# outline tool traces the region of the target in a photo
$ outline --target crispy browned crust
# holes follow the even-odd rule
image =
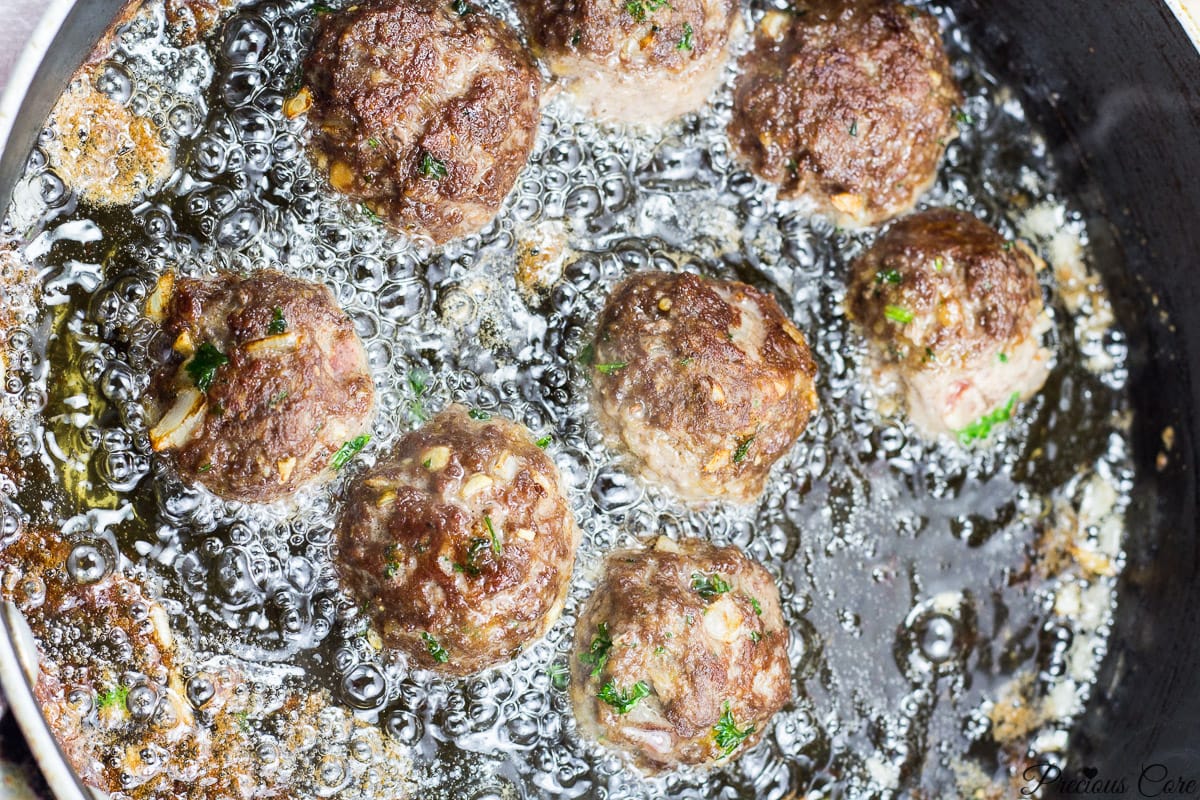
[[[374,0],[345,13],[324,15],[314,50],[306,65],[307,82],[314,100],[309,116],[313,151],[319,165],[328,170],[333,188],[365,203],[374,212],[401,230],[429,234],[438,244],[482,229],[495,215],[528,158],[536,136],[539,108],[540,77],[535,65],[511,29],[476,6],[461,16],[444,0]],[[439,179],[421,168],[427,157],[443,163],[447,175]]]
[[[791,673],[787,650],[789,632],[782,616],[778,592],[768,572],[732,547],[719,547],[692,538],[678,543],[661,541],[651,548],[614,551],[605,560],[605,573],[577,623],[571,660],[573,704],[582,729],[589,735],[624,752],[641,768],[650,772],[683,764],[706,765],[734,760],[761,738],[771,718],[791,699]],[[596,696],[609,681],[622,690],[642,681],[652,690],[636,712],[623,714]],[[739,729],[754,728],[744,745],[725,755],[714,739],[714,727],[728,707]],[[595,665],[579,658],[589,652],[603,622],[612,643],[607,661],[594,677]],[[694,587],[695,578],[716,575],[730,584],[730,591],[707,600]],[[647,731],[670,737],[667,750],[647,747]],[[719,615],[733,632],[727,637],[714,637],[709,626]]]
[[[1027,338],[1043,307],[1034,258],[1022,244],[1009,242],[973,215],[953,209],[941,208],[915,214],[898,221],[853,264],[847,294],[847,314],[861,325],[868,336],[891,361],[903,363],[914,369],[957,367],[992,355],[1010,342]],[[912,314],[913,322],[905,324],[887,316],[889,306]]]
[[[514,657],[527,643],[543,634],[559,615],[566,596],[579,536],[555,466],[521,425],[499,418],[473,420],[463,406],[451,406],[423,427],[402,437],[388,457],[354,481],[337,528],[340,570],[350,592],[364,602],[386,645],[403,651],[418,666],[454,675],[468,675]],[[432,656],[429,635],[446,651],[448,660],[441,664]],[[467,499],[463,491],[482,475],[491,481]],[[488,521],[497,535],[494,548]]]
[[[245,278],[227,273],[211,280],[179,279],[168,309],[163,334],[167,348],[186,330],[197,348],[207,341],[229,358],[229,363],[219,368],[207,396],[207,413],[198,434],[173,454],[182,479],[201,483],[222,497],[251,502],[266,502],[287,496],[301,487],[326,481],[335,474],[330,462],[345,443],[366,431],[372,415],[374,388],[363,347],[349,317],[340,309],[328,287],[295,279],[269,270]],[[192,385],[183,367],[185,357],[172,351],[156,373],[150,394],[160,413],[169,408],[181,384]],[[277,353],[253,354],[247,345],[267,337],[276,307],[280,310],[289,332],[297,334],[296,346]]]
[[[798,3],[787,21],[768,13],[758,31],[755,49],[742,59],[743,72],[736,85],[729,135],[738,153],[760,177],[779,185],[781,197],[811,196],[822,210],[849,224],[872,224],[908,210],[934,179],[946,143],[955,135],[953,110],[962,101],[943,48],[936,20],[924,13],[889,0],[815,0]]]
[[[615,287],[600,317],[595,340],[594,405],[605,431],[640,464],[645,472],[690,500],[725,498],[745,502],[757,497],[773,464],[788,451],[806,427],[817,405],[814,381],[817,369],[806,341],[772,297],[742,283],[707,279],[691,273],[641,272]],[[694,472],[686,476],[665,474],[663,448],[642,436],[646,429],[662,436],[694,466]],[[762,321],[762,342],[750,344],[751,355],[742,349],[731,333],[746,321],[742,303],[755,308]],[[603,365],[625,364],[614,370]]]

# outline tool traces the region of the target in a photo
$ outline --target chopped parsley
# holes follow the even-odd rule
[[[762,638],[762,634],[756,631],[752,631],[750,634],[750,638],[752,642],[756,644],[760,642]]]
[[[345,442],[334,455],[329,468],[335,470],[339,470],[355,457],[366,445],[370,440],[370,434],[363,434],[349,441]]]
[[[378,148],[381,144],[380,140],[375,137],[368,137],[367,142],[368,146],[374,149]]]
[[[536,445],[542,449],[546,449],[552,442],[554,438],[548,434],[536,440]]]
[[[651,688],[643,681],[639,681],[632,686],[625,690],[618,689],[614,682],[610,681],[600,689],[597,695],[599,699],[614,707],[618,714],[626,714],[634,708],[640,700],[648,696]]]
[[[959,125],[972,125],[975,121],[972,115],[962,109],[956,109],[954,118]]]
[[[402,565],[396,561],[390,561],[385,564],[384,574],[385,578],[390,579],[396,576],[399,572]]]
[[[483,519],[490,538],[491,547],[495,555],[499,556],[502,551],[501,544],[494,527],[490,516],[485,515]]]
[[[902,278],[898,270],[891,268],[876,273],[876,283],[887,283],[897,285],[901,283]]]
[[[438,159],[427,152],[423,152],[419,167],[419,171],[422,176],[436,181],[440,181],[448,176],[448,171],[445,162]]]
[[[755,731],[755,727],[751,725],[743,729],[738,727],[728,702],[724,704],[723,712],[717,723],[713,728],[714,743],[722,750],[722,756],[727,756],[739,747]]]
[[[1013,240],[1006,240],[1002,246],[1003,251],[1009,251],[1013,248],[1014,244]]]
[[[958,432],[958,436],[961,443],[968,444],[974,441],[988,438],[993,427],[1009,420],[1019,398],[1019,393],[1013,393],[1006,405],[983,416],[978,420],[970,424]]]
[[[858,131],[857,119],[854,119],[849,129],[849,135],[852,137],[857,137]]]
[[[195,385],[202,391],[207,392],[212,385],[219,367],[229,363],[229,359],[210,343],[204,342],[197,350],[191,360],[189,360],[185,368]]]
[[[732,588],[731,584],[716,574],[706,575],[698,572],[692,574],[692,589],[698,593],[704,600],[710,601],[722,594],[729,592]]]
[[[683,31],[683,37],[676,46],[677,50],[691,52],[694,48],[693,40],[694,32],[693,28],[689,22],[684,22]]]
[[[428,419],[428,415],[420,398],[427,392],[427,382],[430,376],[422,370],[414,369],[409,372],[407,381],[416,398],[409,402],[409,411],[416,420],[423,422]]]
[[[624,7],[626,11],[637,22],[643,22],[646,20],[648,13],[653,13],[665,7],[670,6],[668,0],[626,0]]]
[[[663,645],[657,645],[654,650],[654,655],[661,655],[666,653],[666,647]]]
[[[690,357],[685,357],[678,360],[678,364],[685,367],[690,365],[694,362],[695,358],[688,356]]]
[[[267,332],[270,335],[279,335],[285,333],[288,327],[281,307],[277,306],[273,308],[271,321],[268,325]]]
[[[382,218],[370,207],[364,203],[360,205],[360,209],[368,219],[377,224],[382,223]]]
[[[590,342],[581,349],[576,359],[582,366],[593,366],[595,359],[595,354],[594,345]]]
[[[609,362],[611,363],[596,364],[595,369],[601,373],[606,375],[610,375],[628,366],[628,362]]]
[[[451,7],[454,12],[460,16],[464,16],[472,12],[472,7],[464,0],[452,0]]]
[[[944,258],[941,256],[939,256],[934,259],[933,264],[934,271],[939,273],[942,272],[945,266]]]
[[[477,409],[469,409],[468,415],[471,419],[483,421],[490,420],[491,418],[491,413]]]
[[[112,708],[120,710],[125,708],[129,692],[129,688],[122,685],[116,685],[113,688],[98,694],[96,700],[96,706],[98,710],[103,711]]]
[[[212,463],[206,463],[199,466],[198,469],[201,472],[206,472],[210,471],[212,467]]]
[[[582,33],[580,30],[576,30],[573,34],[571,38],[570,42],[572,46],[578,46],[582,39]]]
[[[312,7],[313,12],[319,15],[327,14],[336,12],[336,9],[324,3],[317,2]]]
[[[286,400],[289,395],[288,390],[284,390],[272,395],[269,399],[268,404],[269,408],[275,408],[285,400]]]
[[[744,438],[739,442],[733,454],[732,459],[734,463],[742,463],[746,458],[750,447],[757,434],[752,434]]]
[[[1000,352],[998,355],[998,359],[1000,363],[1008,363],[1009,359],[1006,353]]]
[[[464,573],[473,577],[478,576],[480,571],[477,561],[478,557],[481,552],[486,552],[490,543],[488,538],[476,537],[471,539],[468,545],[466,563],[464,564],[454,563],[453,566],[454,571]]]
[[[566,665],[556,662],[548,666],[546,671],[552,685],[557,689],[561,691],[566,689],[569,683],[569,670]]]
[[[753,609],[757,615],[761,616],[763,612],[762,607],[758,599],[753,597],[749,597]]]
[[[606,622],[601,622],[597,627],[597,631],[592,640],[589,651],[581,654],[579,658],[581,662],[592,665],[590,677],[598,677],[606,664],[613,644],[609,634]]]
[[[886,305],[884,313],[886,318],[895,322],[902,324],[907,324],[913,321],[914,317],[913,312],[901,306],[893,305]]]
[[[443,664],[449,662],[449,656],[447,651],[437,641],[434,637],[427,632],[422,632],[421,636],[431,657],[439,664]]]

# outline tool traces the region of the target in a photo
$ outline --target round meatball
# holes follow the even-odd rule
[[[572,663],[571,699],[582,732],[626,753],[639,768],[651,772],[680,765],[725,765],[759,741],[769,721],[791,698],[791,671],[788,656],[789,631],[783,619],[778,591],[767,571],[732,547],[718,547],[699,540],[676,542],[661,536],[650,549],[620,550],[607,556],[603,578],[577,623]]]
[[[847,227],[870,225],[908,211],[933,182],[946,144],[955,136],[954,113],[962,98],[955,84],[935,20],[927,14],[891,0],[815,0],[790,13],[767,12],[757,32],[756,48],[743,59],[743,71],[735,88],[734,113],[728,130],[732,143],[751,169],[765,180],[778,184],[781,198],[808,197],[819,211]]]
[[[621,122],[659,124],[701,107],[718,82],[727,59],[730,39],[742,30],[738,3],[731,0],[631,0],[615,3],[610,0],[517,0],[517,5],[536,52],[554,74],[561,77],[580,104],[598,118]]]
[[[927,433],[958,432],[965,441],[985,436],[992,424],[1007,418],[1017,400],[1029,398],[1041,388],[1048,375],[1050,355],[1040,342],[1049,325],[1036,273],[1044,264],[1022,243],[1008,241],[973,215],[952,209],[935,209],[910,216],[895,223],[853,266],[847,297],[847,314],[860,324],[870,343],[877,376],[885,394],[904,394],[910,419]]]
[[[772,297],[742,283],[704,278],[691,273],[640,272],[625,280],[611,294],[600,317],[592,353],[593,404],[606,435],[630,456],[640,472],[652,482],[663,484],[689,502],[725,499],[747,504],[760,494],[772,465],[793,446],[816,409],[815,364],[805,340]]]
[[[540,74],[512,29],[466,0],[372,0],[343,13],[324,16],[314,50],[306,65],[307,87],[284,111],[298,114],[310,104],[309,119],[315,160],[327,172],[333,189],[363,202],[371,211],[402,231],[427,235],[439,244],[480,230],[493,219],[530,155],[538,127]]]
[[[543,635],[561,614],[580,538],[557,469],[522,425],[454,405],[399,441],[390,455],[353,483],[337,528],[340,569],[351,593],[365,605],[385,644],[403,652],[420,667],[462,677],[513,658],[528,643]]]
[[[351,322],[327,287],[266,271],[247,277],[224,273],[213,279],[175,279],[169,275],[161,279],[146,308],[150,316],[163,322],[165,354],[151,385],[152,413],[161,414],[149,437],[154,450],[172,453],[182,479],[200,483],[220,497],[248,502],[270,502],[328,479],[367,442],[375,394],[364,348]]]

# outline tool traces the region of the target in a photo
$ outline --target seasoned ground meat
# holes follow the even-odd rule
[[[566,79],[566,85],[580,103],[598,118],[625,122],[658,124],[701,107],[718,81],[727,59],[729,40],[742,30],[738,3],[728,0],[632,0],[518,0],[517,5],[536,52],[555,75]]]
[[[328,172],[332,188],[361,201],[376,214],[403,231],[426,234],[440,243],[480,230],[489,223],[514,184],[532,149],[538,124],[540,77],[534,62],[511,29],[467,0],[368,0],[343,13],[323,15],[314,51],[306,64],[307,86],[284,110],[299,114],[310,101],[309,123],[316,162]]]
[[[787,652],[789,631],[782,617],[778,592],[768,572],[731,547],[720,548],[698,540],[673,541],[662,536],[651,548],[615,551],[606,558],[605,573],[578,622],[571,665],[571,698],[581,730],[592,738],[623,751],[638,767],[651,772],[679,765],[724,765],[736,759],[760,739],[773,715],[791,699],[791,671]]]
[[[860,325],[870,343],[881,387],[902,389],[912,421],[930,434],[955,430],[968,440],[987,433],[988,421],[1005,419],[1017,399],[1028,399],[1042,387],[1049,371],[1050,355],[1040,341],[1049,324],[1037,278],[1042,262],[1021,242],[1009,242],[973,215],[952,209],[935,209],[898,220],[853,266],[847,297],[847,313]]]
[[[210,280],[164,278],[147,303],[148,314],[163,321],[164,358],[151,386],[151,410],[159,420],[149,434],[154,450],[172,453],[182,479],[202,484],[221,497],[249,502],[270,502],[331,478],[341,464],[364,444],[372,412],[374,391],[365,352],[352,324],[328,288],[267,271],[245,278],[227,273]]]
[[[666,485],[687,501],[722,499],[748,503],[757,497],[773,464],[793,446],[816,409],[815,364],[805,340],[772,297],[742,283],[708,279],[689,273],[641,272],[623,281],[611,294],[599,319],[592,362],[593,403],[607,437],[627,453],[643,475],[652,481]]]
[[[453,405],[421,428],[403,437],[387,457],[353,483],[337,528],[340,570],[349,590],[367,609],[386,646],[401,650],[416,666],[454,675],[467,675],[513,658],[525,645],[544,634],[561,613],[580,538],[556,468],[522,425]]]
[[[779,185],[780,197],[811,197],[820,212],[849,227],[873,224],[907,211],[933,182],[946,143],[955,136],[954,107],[961,102],[943,47],[936,21],[925,13],[891,0],[799,0],[791,13],[767,12],[758,30],[755,49],[744,58],[736,89],[729,135],[738,153],[761,178]]]

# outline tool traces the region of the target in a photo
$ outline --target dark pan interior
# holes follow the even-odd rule
[[[1157,1],[1089,0],[956,0],[951,3],[994,69],[1015,85],[1025,87],[1030,108],[1085,210],[1097,266],[1105,274],[1122,326],[1130,336],[1131,392],[1137,412],[1133,436],[1139,476],[1127,545],[1129,561],[1108,657],[1085,718],[1074,734],[1072,770],[1092,765],[1101,777],[1127,780],[1132,791],[1144,766],[1161,762],[1170,774],[1200,778],[1200,547],[1200,489],[1196,475],[1200,436],[1200,279],[1195,268],[1200,242],[1200,134],[1200,56],[1166,6]],[[70,74],[123,4],[124,0],[81,0],[44,65],[0,167],[0,204],[4,204],[39,126]],[[1174,427],[1174,445],[1162,463],[1162,433],[1166,426]]]
[[[1198,511],[1197,454],[1200,446],[1200,277],[1195,268],[1200,245],[1200,187],[1195,184],[1200,152],[1200,56],[1167,7],[1160,2],[1008,0],[966,0],[953,4],[994,66],[1027,89],[1031,109],[1048,138],[1075,195],[1086,210],[1098,268],[1105,274],[1118,315],[1130,338],[1131,392],[1136,413],[1133,438],[1140,480],[1128,519],[1128,558],[1110,650],[1086,716],[1073,734],[1070,775],[1085,767],[1096,769],[1097,779],[1124,780],[1131,794],[1144,767],[1161,763],[1172,776],[1200,777],[1200,562]],[[1163,428],[1173,426],[1176,444],[1160,470]]]

